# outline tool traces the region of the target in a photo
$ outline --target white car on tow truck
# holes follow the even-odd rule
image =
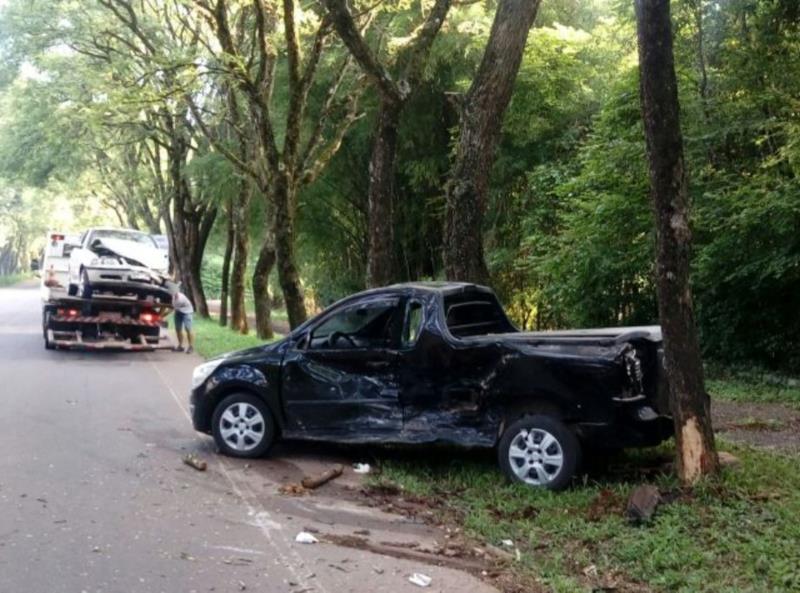
[[[91,228],[84,232],[69,254],[68,295],[89,299],[96,293],[108,293],[118,296],[133,296],[143,299],[150,298],[159,302],[167,302],[170,298],[167,284],[170,280],[168,275],[169,261],[168,255],[159,247],[151,235],[134,229],[106,228]]]

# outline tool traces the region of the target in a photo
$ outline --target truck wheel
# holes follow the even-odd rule
[[[92,299],[92,289],[88,274],[89,273],[85,270],[81,270],[80,277],[80,282],[78,287],[78,291],[82,299]]]
[[[275,436],[275,423],[269,408],[260,398],[248,393],[236,393],[226,397],[216,406],[212,418],[212,431],[216,444],[224,454],[235,457],[252,458],[263,456],[273,443]]]
[[[55,349],[55,345],[49,340],[48,333],[49,326],[52,313],[48,308],[43,311],[43,334],[45,349],[50,350]]]
[[[567,487],[576,473],[579,466],[581,451],[579,441],[573,432],[560,421],[550,416],[542,415],[526,416],[510,425],[503,434],[498,445],[498,459],[500,467],[510,480],[523,483],[530,486],[552,490],[561,490]]]

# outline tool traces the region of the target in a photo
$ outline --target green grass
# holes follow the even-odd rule
[[[673,477],[661,474],[652,479],[663,491],[676,492],[677,500],[660,506],[653,522],[646,526],[630,526],[622,515],[627,496],[641,480],[633,475],[602,478],[562,493],[541,492],[505,482],[491,460],[476,461],[465,454],[453,459],[384,459],[381,473],[372,480],[395,483],[411,494],[434,498],[439,521],[463,527],[465,533],[482,543],[498,544],[504,539],[511,539],[520,550],[521,558],[509,567],[521,587],[535,582],[546,591],[564,592],[591,591],[594,584],[582,572],[593,564],[600,574],[646,590],[691,593],[800,591],[800,466],[798,458],[725,446],[740,458],[741,466],[725,469],[719,482],[706,484],[689,493],[681,494]],[[623,459],[636,468],[653,456],[673,453],[665,447],[654,453],[634,453]]]
[[[711,368],[708,373],[706,384],[707,391],[715,398],[728,401],[766,403],[784,403],[800,408],[800,386],[793,379],[768,374],[761,371],[748,371]]]
[[[7,287],[12,286],[18,283],[31,277],[31,274],[25,273],[17,273],[19,274],[4,275],[0,275],[0,287]]]
[[[253,330],[248,334],[243,335],[233,331],[229,328],[220,326],[217,319],[205,319],[195,316],[194,320],[195,342],[195,347],[198,353],[205,358],[211,358],[224,353],[262,345],[269,342],[259,339]],[[275,339],[283,337],[277,334]]]

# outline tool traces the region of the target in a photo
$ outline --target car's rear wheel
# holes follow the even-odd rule
[[[52,350],[55,349],[55,345],[50,341],[48,333],[50,322],[50,320],[52,313],[50,309],[46,308],[43,312],[43,335],[45,348],[48,350]]]
[[[275,436],[275,423],[268,407],[260,398],[248,393],[235,393],[224,398],[215,408],[212,419],[212,431],[216,444],[223,453],[230,456],[248,458],[253,458],[263,456],[273,443]]]
[[[523,483],[529,486],[554,490],[560,490],[567,487],[578,470],[581,452],[579,441],[573,432],[559,420],[553,417],[544,415],[532,415],[524,417],[510,425],[502,435],[498,448],[498,460],[502,469],[510,480]]]

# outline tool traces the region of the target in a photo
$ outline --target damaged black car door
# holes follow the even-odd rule
[[[397,350],[403,320],[400,299],[383,296],[344,304],[332,310],[304,333],[286,353],[282,370],[282,391],[287,413],[287,432],[302,431],[305,437],[312,436],[319,438],[334,437],[338,440],[354,440],[377,439],[399,432],[402,427],[402,414],[399,401]]]

